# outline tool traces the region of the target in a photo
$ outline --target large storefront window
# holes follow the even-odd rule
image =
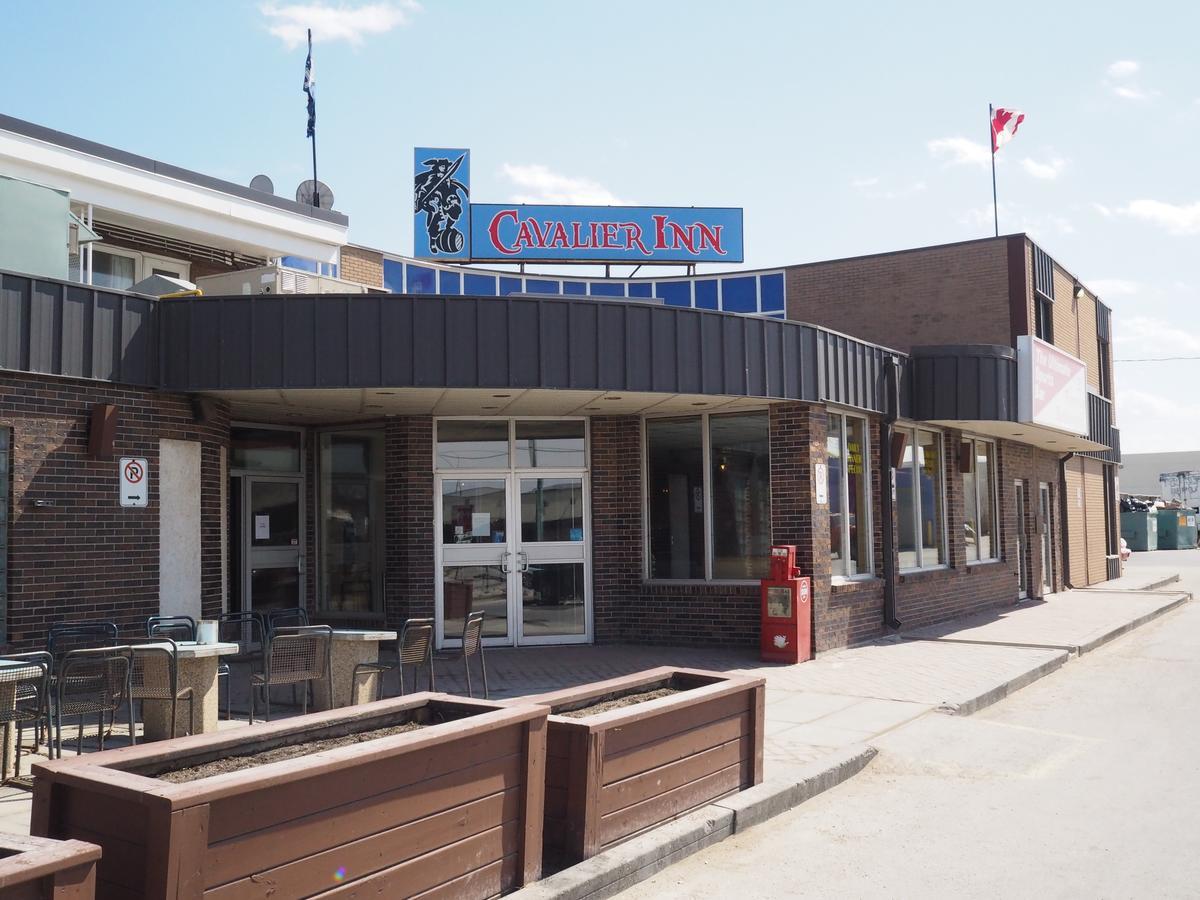
[[[939,433],[921,429],[901,428],[907,439],[903,461],[896,471],[896,500],[899,562],[901,570],[937,567],[945,564],[944,494],[942,468],[942,439]]]
[[[850,577],[869,573],[873,570],[871,520],[869,451],[866,420],[860,417],[830,412],[828,420],[827,446],[828,498],[830,514],[830,547],[833,576]]]
[[[963,458],[970,465],[962,472],[964,500],[964,534],[967,562],[999,559],[999,533],[996,494],[996,459],[995,446],[992,442],[978,439],[964,439],[963,444]]]
[[[321,607],[330,611],[353,613],[378,612],[381,606],[380,588],[382,580],[384,451],[382,431],[329,431],[320,435],[319,477],[321,561]]]
[[[768,568],[770,540],[770,475],[768,417],[765,411],[671,419],[646,420],[649,576],[653,579],[748,580],[763,578]]]

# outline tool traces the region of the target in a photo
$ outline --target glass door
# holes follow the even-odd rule
[[[242,506],[245,512],[242,524],[244,561],[243,609],[256,611],[304,606],[304,555],[301,529],[303,520],[303,481],[299,478],[248,476],[243,481],[245,495]]]
[[[438,516],[441,569],[437,638],[440,646],[449,638],[453,643],[460,636],[467,613],[479,610],[485,611],[484,634],[489,644],[512,644],[512,631],[509,627],[509,598],[513,556],[508,525],[508,478],[446,476],[437,479],[439,496]]]
[[[1048,483],[1039,483],[1039,489],[1040,517],[1041,521],[1042,585],[1043,594],[1054,593],[1053,560],[1053,544],[1051,526],[1051,492]]]
[[[1029,554],[1029,549],[1028,545],[1029,537],[1026,519],[1026,486],[1023,480],[1017,479],[1015,483],[1017,546],[1018,587],[1018,599],[1024,599],[1028,598],[1029,578],[1028,572]]]
[[[489,644],[581,643],[589,640],[585,479],[579,474],[537,473],[514,473],[502,478],[443,476],[439,478],[441,567],[438,641],[453,644],[461,633],[466,613],[479,610],[485,611],[484,635]]]
[[[587,550],[585,480],[580,474],[552,474],[539,471],[514,474],[512,482],[512,492],[520,512],[520,528],[515,549],[517,592],[513,617],[517,624],[517,639],[520,644],[585,642],[588,638]]]

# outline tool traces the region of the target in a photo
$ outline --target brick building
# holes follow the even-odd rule
[[[271,243],[225,225],[189,234],[195,245],[227,250],[225,277],[272,266],[340,279],[356,291],[239,293],[155,299],[88,275],[113,267],[84,252],[67,277],[0,271],[0,565],[6,642],[23,647],[39,643],[50,621],[104,617],[135,633],[147,615],[306,605],[316,619],[338,625],[397,624],[412,616],[435,617],[439,642],[452,642],[467,609],[484,608],[493,643],[756,643],[759,587],[771,544],[796,544],[800,566],[813,576],[814,646],[825,650],[1110,576],[1115,454],[1108,309],[1023,235],[854,260],[720,274],[632,279],[540,275],[428,263],[345,243],[346,217],[251,195],[245,189],[10,120],[0,123],[0,172],[65,191],[93,225],[136,207],[144,243],[183,226],[110,192],[105,216],[86,215],[87,184],[54,175],[54,154],[121,168],[122,178],[166,180],[159,193],[208,191],[244,204],[247,221],[278,213]],[[118,505],[120,458],[145,458],[150,472],[146,507]],[[1049,378],[1053,396],[1040,402],[1030,386]],[[44,162],[36,174],[9,151]],[[116,239],[99,224],[99,251]],[[184,204],[177,217],[198,226]]]

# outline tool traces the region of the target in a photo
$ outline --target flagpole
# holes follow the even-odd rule
[[[311,29],[307,29],[308,43],[308,56],[306,61],[305,92],[308,96],[309,116],[308,130],[311,141],[313,176],[313,182],[311,198],[311,205],[315,208],[320,208],[320,204],[317,175],[316,134],[315,99],[312,92],[315,80],[311,79],[312,49],[312,36]]]
[[[317,174],[316,139],[316,129],[314,124],[313,132],[311,137],[312,143],[313,188],[312,197],[312,205],[319,208],[320,204],[318,187]]]
[[[994,128],[994,110],[993,105],[989,102],[989,148],[991,151],[991,162],[993,197],[993,203],[995,236],[999,237],[998,220],[998,208],[996,184],[995,152],[996,146]]]

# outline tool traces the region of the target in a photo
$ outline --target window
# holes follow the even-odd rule
[[[965,439],[962,444],[964,512],[964,533],[967,562],[999,559],[998,505],[996,499],[996,451],[993,442],[977,439]]]
[[[770,470],[768,420],[766,411],[669,419],[646,419],[648,574],[651,579],[748,580],[763,578],[769,569],[770,529]]]
[[[906,435],[907,441],[902,463],[896,470],[896,499],[899,563],[901,569],[916,569],[937,567],[945,564],[944,492],[942,467],[942,438],[940,433],[916,428],[904,428],[897,431]]]
[[[1049,343],[1053,343],[1053,305],[1051,300],[1035,293],[1035,336]]]
[[[1112,400],[1111,368],[1110,364],[1111,352],[1109,341],[1101,336],[1098,340],[1098,353],[1099,367],[1098,372],[1101,397]]]
[[[827,445],[827,468],[832,572],[833,576],[850,577],[867,574],[873,571],[869,457],[866,420],[860,417],[830,412],[828,420]]]
[[[286,428],[234,426],[231,431],[230,469],[256,473],[292,474],[301,472],[301,452],[303,433],[299,429]]]
[[[368,613],[380,609],[380,587],[382,582],[384,443],[382,431],[322,432],[320,439],[319,475],[321,558],[321,607],[328,610],[355,613]]]
[[[92,285],[117,290],[126,290],[138,281],[137,274],[137,255],[122,255],[93,247],[91,264],[92,274]]]

